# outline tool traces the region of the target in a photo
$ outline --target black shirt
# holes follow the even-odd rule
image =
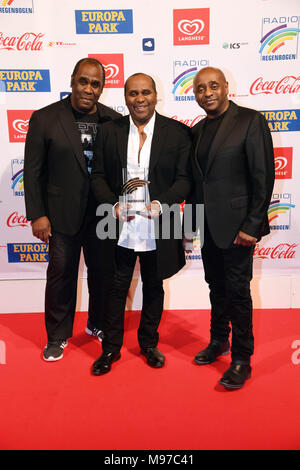
[[[98,127],[99,120],[99,116],[98,111],[94,113],[89,114],[81,113],[76,110],[72,107],[73,114],[75,118],[78,129],[81,135],[81,140],[86,161],[87,167],[89,174],[91,173],[93,154],[93,149]]]
[[[208,156],[213,140],[224,117],[227,111],[227,109],[224,113],[217,117],[212,119],[206,118],[203,128],[202,136],[199,144],[197,156],[198,161],[204,175],[206,171],[206,169]]]

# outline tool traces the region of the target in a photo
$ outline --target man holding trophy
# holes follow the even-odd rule
[[[116,246],[114,253],[115,273],[106,304],[104,326],[103,352],[93,365],[92,374],[101,375],[110,371],[112,363],[121,357],[120,351],[123,343],[125,305],[137,258],[139,258],[143,288],[143,302],[138,333],[138,341],[142,352],[150,366],[157,368],[162,367],[165,361],[164,355],[157,349],[158,339],[158,329],[162,314],[164,297],[163,280],[172,276],[184,266],[185,259],[180,232],[179,204],[185,200],[191,189],[190,153],[191,145],[189,128],[183,124],[156,113],[157,95],[155,81],[149,76],[139,72],[128,78],[125,84],[125,100],[130,114],[103,125],[95,143],[95,153],[92,174],[92,188],[99,204],[111,204],[114,215],[119,224],[119,236],[115,238]],[[162,219],[168,215],[170,230],[162,231]]]

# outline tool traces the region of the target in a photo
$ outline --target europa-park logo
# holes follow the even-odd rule
[[[14,35],[8,35],[0,31],[0,50],[17,51],[38,51],[42,50],[43,43],[42,39],[45,35],[41,33],[27,32],[16,36]]]

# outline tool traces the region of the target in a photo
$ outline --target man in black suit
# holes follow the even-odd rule
[[[162,314],[164,297],[163,280],[175,274],[185,265],[185,259],[181,237],[181,228],[179,228],[180,239],[174,236],[174,221],[179,214],[179,205],[187,196],[191,187],[189,161],[191,143],[188,126],[156,113],[157,95],[155,83],[150,76],[139,73],[128,78],[125,85],[125,99],[130,115],[103,125],[96,141],[92,175],[92,187],[98,203],[109,203],[114,209],[116,218],[123,223],[116,249],[116,268],[105,310],[103,353],[93,365],[93,375],[101,375],[110,371],[112,363],[120,358],[120,351],[123,341],[125,304],[137,257],[139,257],[143,287],[143,301],[140,324],[138,331],[138,339],[142,354],[146,356],[148,365],[156,368],[164,366],[165,356],[157,349],[158,337],[158,328]],[[119,203],[123,183],[122,170],[126,170],[130,175],[136,167],[145,169],[145,178],[151,182],[147,188],[150,202],[134,215],[126,212],[127,207]],[[170,215],[170,237],[155,236],[155,226],[160,230],[163,217],[168,213],[168,208],[175,204],[175,213]]]
[[[188,202],[195,204],[204,204],[204,244],[202,248],[202,256],[206,280],[210,290],[211,312],[211,339],[208,347],[198,353],[194,359],[197,364],[206,364],[214,362],[218,356],[228,354],[231,348],[228,339],[230,331],[229,322],[232,328],[231,365],[220,380],[220,384],[228,388],[241,388],[251,374],[250,359],[254,349],[254,341],[252,327],[252,303],[250,289],[250,281],[252,277],[253,252],[256,242],[270,231],[267,214],[274,182],[274,159],[271,135],[265,118],[257,111],[239,106],[228,100],[228,84],[222,71],[208,66],[198,72],[194,80],[194,93],[199,106],[205,110],[207,117],[192,128],[193,140],[193,171],[195,186],[194,193]],[[186,248],[190,237],[186,236]]]
[[[47,361],[57,361],[63,357],[63,350],[72,334],[76,302],[78,269],[82,247],[87,268],[89,299],[88,323],[85,331],[101,340],[103,335],[102,316],[106,285],[112,273],[110,260],[106,259],[106,248],[96,235],[96,209],[97,205],[90,188],[90,175],[93,156],[93,145],[98,129],[105,122],[121,116],[118,113],[98,102],[105,82],[105,70],[100,62],[91,58],[84,58],[77,63],[71,77],[72,94],[65,99],[34,112],[31,118],[25,146],[24,179],[26,211],[27,219],[32,221],[32,234],[45,243],[49,243],[49,257],[45,301],[45,319],[48,341],[42,357]]]

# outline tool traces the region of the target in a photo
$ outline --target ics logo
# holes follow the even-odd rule
[[[12,180],[11,187],[14,196],[24,196],[24,189],[23,170],[24,160],[22,159],[13,159],[11,162],[11,169],[12,175],[11,182]]]
[[[9,141],[13,143],[14,142],[25,142],[30,118],[34,110],[7,110],[7,114],[9,134]]]
[[[209,44],[209,8],[200,8],[196,9],[187,9],[173,10],[173,35],[174,45],[190,45]]]
[[[270,203],[268,211],[268,217],[271,230],[289,230],[291,227],[291,209],[295,208],[295,204],[292,204],[291,198],[291,194],[287,193],[281,194],[273,194],[273,198]]]
[[[124,34],[133,33],[133,17],[132,10],[75,10],[76,32],[78,34]]]
[[[49,70],[39,70],[35,69],[25,70],[19,70],[15,69],[11,70],[5,70],[1,69],[0,72],[0,80],[3,84],[6,92],[51,92],[50,83],[50,75]]]
[[[294,16],[286,17],[280,16],[282,17],[267,17],[262,19],[262,37],[260,41],[260,47],[259,51],[262,61],[278,61],[293,60],[297,59],[298,51],[299,34],[300,30],[299,28],[300,18],[299,16]]]
[[[291,179],[292,177],[292,166],[293,148],[291,147],[282,147],[280,148],[274,148],[275,171],[275,179]]]
[[[102,63],[105,69],[105,88],[124,88],[124,63],[123,54],[89,54],[88,57],[96,58],[98,60]]]
[[[8,262],[11,263],[46,262],[48,262],[48,245],[43,243],[7,243]]]

